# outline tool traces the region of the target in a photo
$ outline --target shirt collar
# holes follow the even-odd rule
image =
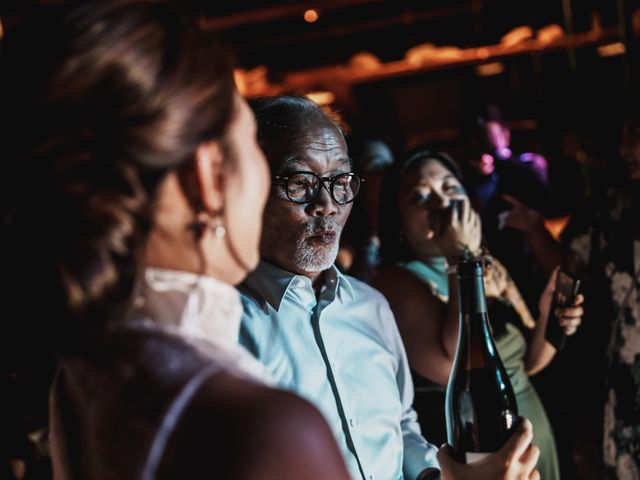
[[[263,260],[256,269],[249,275],[240,288],[244,292],[257,294],[258,298],[271,305],[277,312],[287,291],[291,288],[311,288],[311,280],[307,277],[290,272]],[[326,272],[325,283],[326,288],[335,289],[341,300],[354,299],[355,297],[352,285],[346,276],[341,273],[336,266],[332,265]],[[261,305],[266,310],[266,304]]]

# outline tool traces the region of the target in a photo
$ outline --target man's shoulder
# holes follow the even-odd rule
[[[245,282],[237,286],[237,288],[240,294],[240,298],[243,306],[243,316],[250,315],[261,312],[264,314],[268,313],[267,303],[263,296],[260,293]]]

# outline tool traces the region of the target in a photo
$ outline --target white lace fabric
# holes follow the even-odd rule
[[[238,338],[242,313],[242,305],[239,293],[234,287],[209,276],[200,275],[188,272],[148,267],[145,271],[134,301],[132,317],[150,322],[156,326],[180,335],[219,363],[222,368],[268,382],[267,375],[262,364],[238,343]]]

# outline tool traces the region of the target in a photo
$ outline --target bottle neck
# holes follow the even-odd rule
[[[480,262],[464,262],[457,266],[457,283],[459,311],[462,317],[477,314],[487,314],[487,309],[486,300],[484,291],[483,272]]]

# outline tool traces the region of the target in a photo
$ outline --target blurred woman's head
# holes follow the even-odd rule
[[[38,13],[7,32],[4,40],[0,74],[3,115],[5,182],[3,191],[4,251],[12,260],[12,273],[49,300],[72,321],[91,316],[106,318],[127,305],[140,270],[147,264],[213,275],[227,281],[237,281],[257,263],[261,215],[268,188],[265,160],[255,141],[255,125],[248,107],[235,91],[230,61],[222,49],[170,2],[124,0],[88,2],[74,9],[59,5]]]
[[[427,150],[418,150],[393,168],[384,179],[380,208],[380,223],[381,253],[383,264],[387,265],[422,256],[436,256],[443,255],[434,239],[439,232],[456,202],[465,199],[467,195],[462,185],[461,176],[458,168],[451,158],[444,154]]]

